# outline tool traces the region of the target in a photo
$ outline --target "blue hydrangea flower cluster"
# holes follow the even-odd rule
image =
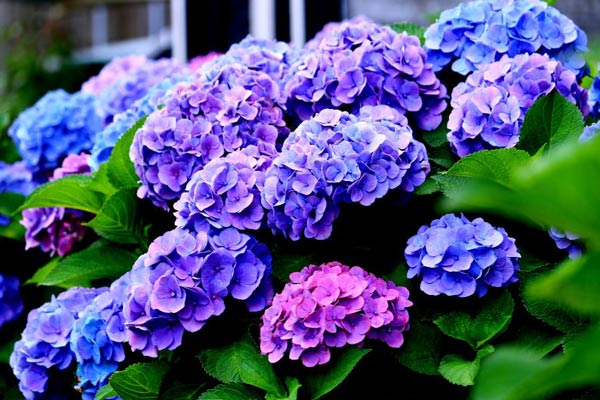
[[[363,110],[363,118],[338,110],[326,109],[316,114],[314,118],[303,122],[291,133],[284,143],[281,153],[275,157],[265,173],[264,189],[261,193],[261,202],[267,213],[267,223],[274,234],[280,233],[294,241],[304,237],[322,240],[328,238],[332,231],[332,224],[339,214],[341,202],[356,203],[367,206],[397,187],[405,193],[410,193],[423,182],[431,169],[424,145],[413,138],[412,132],[403,116],[385,105]],[[385,118],[397,118],[398,124]]]
[[[596,121],[596,122],[584,127],[584,130],[579,139],[580,142],[584,142],[589,140],[596,136],[597,136],[600,131],[600,121]]]
[[[214,159],[249,146],[256,146],[261,154],[272,157],[289,132],[284,119],[284,110],[278,105],[281,96],[279,86],[265,73],[252,70],[240,64],[230,64],[221,68],[217,77],[209,82],[182,83],[176,86],[166,100],[165,107],[150,114],[142,127],[136,132],[130,151],[130,156],[142,184],[138,192],[139,198],[147,198],[158,207],[169,210],[173,201],[179,199],[192,174]]]
[[[186,71],[180,71],[164,78],[157,84],[149,88],[147,94],[143,97],[135,101],[132,106],[125,111],[115,115],[111,123],[96,135],[89,160],[90,166],[94,172],[99,168],[101,164],[107,161],[118,139],[141,118],[155,111],[159,106],[164,104],[165,100],[169,95],[172,89],[181,82],[188,82],[192,80],[192,75]]]
[[[174,203],[176,226],[185,227],[199,231],[198,227],[208,223],[216,228],[233,227],[242,230],[250,229],[257,230],[263,225],[264,210],[261,204],[261,191],[264,184],[265,170],[270,164],[272,159],[265,156],[261,156],[255,146],[250,146],[228,154],[224,157],[215,158],[209,162],[201,169],[193,174],[179,200]]]
[[[63,256],[69,252],[90,230],[88,227],[84,226],[84,222],[92,218],[92,214],[76,209],[57,207],[49,208],[30,208],[22,211],[22,218],[20,222],[25,228],[25,250],[38,247],[44,252],[48,253],[52,256],[56,254]],[[91,170],[88,164],[89,155],[85,153],[68,155],[64,160],[61,167],[54,170],[51,180],[55,180],[71,174],[89,174]]]
[[[21,112],[9,128],[8,133],[16,145],[22,159],[27,163],[34,173],[46,178],[51,175],[52,171],[59,166],[67,155],[88,151],[92,148],[94,137],[102,128],[101,121],[95,110],[96,103],[93,95],[80,92],[70,94],[61,89],[47,92],[31,107]]]
[[[97,95],[107,90],[114,85],[117,80],[123,76],[131,73],[135,70],[139,68],[148,61],[147,56],[136,54],[131,55],[115,57],[109,62],[103,66],[97,75],[91,77],[82,84],[81,89],[82,92]]]
[[[341,109],[356,114],[363,105],[385,104],[391,106],[414,121],[419,128],[430,131],[438,127],[442,120],[442,113],[447,107],[447,89],[436,76],[417,37],[403,33],[396,33],[390,27],[372,22],[364,19],[346,21],[327,31],[315,49],[305,52],[290,68],[290,77],[284,86],[287,102],[288,112],[302,120],[307,120],[317,112],[327,108]]]
[[[504,228],[494,227],[479,217],[470,222],[464,215],[447,214],[429,224],[422,226],[415,235],[408,239],[405,256],[409,268],[407,275],[409,279],[421,277],[420,289],[427,294],[435,296],[442,294],[449,296],[468,297],[476,293],[479,297],[484,296],[490,287],[504,287],[518,280],[517,273],[520,269],[518,260],[521,256],[515,244],[515,239],[508,236]]]
[[[17,276],[0,273],[0,328],[5,324],[18,318],[24,310],[24,306],[20,292],[20,281]]]
[[[81,392],[83,400],[93,400],[99,388],[107,384],[109,376],[118,369],[119,365],[125,358],[125,349],[123,344],[126,340],[126,329],[123,316],[123,303],[129,283],[129,272],[112,283],[109,290],[99,293],[85,309],[79,314],[79,318],[75,320],[70,338],[70,346],[77,362],[76,374],[78,379],[76,389]]]
[[[168,58],[163,58],[155,60],[149,58],[137,68],[133,68],[126,73],[119,76],[112,84],[97,94],[97,100],[98,114],[100,115],[105,126],[112,122],[114,116],[125,111],[133,106],[136,101],[144,97],[152,87],[156,85],[164,79],[174,75],[189,73],[187,66],[178,62],[174,59]]]
[[[287,351],[291,360],[299,360],[308,367],[327,363],[330,359],[331,349],[352,345],[360,346],[368,339],[379,340],[394,348],[398,348],[404,343],[403,333],[409,329],[409,315],[406,309],[413,304],[408,298],[410,294],[405,287],[397,286],[391,281],[387,282],[357,266],[350,267],[337,262],[330,262],[319,265],[310,265],[297,272],[290,274],[290,282],[286,284],[281,293],[275,295],[272,302],[263,314],[260,329],[260,348],[262,353],[267,355],[270,362],[274,363],[280,360]]]
[[[157,357],[159,350],[177,348],[181,343],[184,331],[195,332],[202,328],[210,317],[220,315],[225,309],[225,298],[229,296],[239,300],[244,300],[250,311],[263,310],[273,293],[270,277],[272,268],[270,252],[266,246],[252,237],[233,228],[195,232],[179,228],[167,232],[153,241],[148,251],[137,260],[131,272],[131,284],[127,289],[124,312],[127,340],[133,350],[138,350],[149,357]]]
[[[475,0],[462,3],[453,8],[447,9],[442,12],[436,22],[429,26],[425,33],[425,48],[430,62],[436,72],[449,65],[452,70],[465,76],[476,70],[481,66],[499,60],[505,55],[512,57],[519,54],[532,53],[546,54],[552,58],[558,60],[580,78],[589,72],[584,56],[587,49],[587,36],[574,22],[555,8],[540,0]]]
[[[14,374],[19,381],[19,387],[26,400],[54,398],[64,398],[66,393],[53,393],[54,383],[52,378],[57,371],[65,370],[73,364],[74,355],[69,346],[71,332],[76,321],[87,305],[99,294],[107,288],[97,289],[74,287],[63,292],[38,308],[34,309],[29,312],[26,325],[20,340],[16,342],[10,357],[10,365]]]
[[[13,193],[24,196],[28,196],[33,190],[43,182],[37,182],[31,168],[26,162],[21,160],[10,164],[0,161],[0,194],[5,193]],[[0,226],[6,226],[11,222],[11,217],[0,212]]]
[[[569,258],[576,258],[581,256],[584,250],[584,246],[579,235],[570,232],[566,232],[555,227],[550,227],[548,233],[551,238],[555,243],[558,249],[564,250],[567,254]]]
[[[453,89],[451,99],[451,111],[448,123],[448,139],[453,152],[461,158],[478,150],[514,147],[518,142],[520,129],[527,111],[538,98],[554,90],[578,106],[585,118],[589,111],[587,90],[579,85],[574,73],[546,55],[534,54],[519,54],[514,57],[504,56],[501,60],[481,66]]]
[[[588,102],[590,110],[589,114],[591,118],[596,119],[600,118],[600,75],[598,75],[593,78],[588,91],[589,95],[588,98]]]

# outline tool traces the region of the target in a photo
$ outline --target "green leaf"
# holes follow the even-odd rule
[[[107,384],[101,387],[100,387],[96,394],[94,398],[94,400],[105,400],[114,397],[118,395],[115,391],[110,384]]]
[[[451,383],[462,386],[471,386],[474,384],[474,380],[479,370],[481,358],[493,353],[494,349],[491,345],[487,345],[477,352],[476,358],[473,361],[467,360],[458,355],[452,354],[446,355],[442,360],[439,367],[440,374]]]
[[[407,22],[397,22],[399,23],[394,23],[390,25],[391,29],[398,33],[405,33],[409,35],[413,35],[417,37],[422,45],[424,44],[424,35],[426,28],[422,26],[413,23]]]
[[[474,316],[464,311],[457,311],[451,312],[435,319],[434,322],[444,334],[453,338],[465,341],[473,348],[477,349],[503,331],[511,320],[514,307],[514,302],[509,292],[503,289],[497,296],[491,297],[481,302],[480,310]]]
[[[423,184],[417,187],[414,193],[417,195],[428,195],[433,194],[440,191],[440,186],[437,181],[431,177],[431,176],[427,178]]]
[[[242,384],[236,383],[220,384],[214,388],[203,393],[197,400],[261,400],[261,397],[254,391]]]
[[[193,400],[197,399],[201,391],[205,384],[190,384],[176,383],[171,386],[167,389],[162,392],[160,397],[164,399],[173,400]]]
[[[110,196],[117,190],[111,183],[108,177],[108,163],[102,163],[97,171],[93,172],[91,181],[88,186],[89,189],[97,192],[102,193],[106,196]]]
[[[20,194],[8,192],[3,192],[5,193],[0,193],[0,214],[3,214],[9,216],[16,212],[23,203],[26,197]]]
[[[520,332],[518,336],[511,344],[519,346],[527,351],[537,355],[541,358],[547,355],[558,347],[563,344],[565,340],[564,336],[560,336],[547,332],[549,331],[543,330],[527,328]]]
[[[395,354],[396,359],[403,365],[416,372],[428,375],[439,375],[438,369],[442,356],[441,352],[442,348],[442,336],[439,330],[432,324],[415,320],[410,323],[410,330],[404,334],[405,340],[403,345]]]
[[[334,389],[347,377],[362,358],[371,351],[370,349],[350,348],[342,353],[334,360],[330,361],[327,365],[327,369],[322,369],[318,372],[311,372],[307,377],[305,383],[308,390],[311,395],[311,399],[315,400],[320,398]]]
[[[268,362],[267,358],[259,353],[257,348],[252,342],[250,338],[246,337],[244,339],[221,348],[203,350],[199,355],[199,357],[206,372],[210,375],[224,383],[245,383],[264,390],[268,393],[281,397],[285,397],[285,391],[281,383],[275,374],[272,364]]]
[[[448,134],[449,130],[446,124],[442,123],[438,128],[433,131],[429,132],[422,132],[422,141],[430,147],[436,148],[445,147],[449,147]]]
[[[511,185],[513,170],[518,167],[527,164],[530,159],[529,155],[523,151],[512,148],[510,149],[484,150],[473,153],[461,159],[452,166],[447,172],[435,175],[434,178],[440,185],[441,189],[446,196],[454,197],[462,193],[464,186],[469,185],[476,185],[483,181],[492,182],[503,186],[507,186]]]
[[[91,177],[86,175],[74,174],[44,184],[35,189],[26,199],[18,211],[30,208],[59,207],[72,208],[93,213],[97,213],[100,209],[103,203],[105,197],[101,193],[90,190],[87,186],[91,181]]]
[[[135,193],[137,189],[131,188],[121,189],[108,198],[95,217],[90,221],[86,225],[93,229],[99,235],[107,239],[120,243],[141,243],[143,239],[142,224],[140,220],[138,200]]]
[[[289,276],[292,272],[296,272],[309,265],[314,258],[310,255],[292,255],[275,253],[273,257],[273,270],[272,275],[284,282],[289,282]]]
[[[56,286],[66,288],[74,286],[84,286],[89,287],[94,280],[103,279],[116,279],[129,271],[137,258],[136,254],[123,249],[117,246],[104,242],[98,242],[87,248],[51,263],[50,263],[36,273],[28,282],[44,286]]]
[[[107,174],[110,181],[113,186],[118,189],[120,188],[139,187],[139,179],[129,155],[130,148],[134,137],[137,130],[143,126],[147,116],[140,118],[140,119],[122,135],[116,143],[107,162]]]
[[[564,306],[583,315],[600,314],[600,268],[600,250],[592,253],[585,254],[575,259],[568,259],[552,271],[531,281],[525,288],[525,295],[537,298],[544,301],[556,303]]]
[[[584,129],[584,120],[582,115],[577,106],[568,100],[555,90],[537,99],[527,112],[522,126],[520,132],[520,138],[518,143],[518,147],[526,151],[531,155],[535,155],[543,146],[545,151],[549,151],[562,144],[568,141],[577,141]]]
[[[159,362],[152,362],[150,363],[142,363],[132,364],[124,370],[113,373],[109,379],[110,385],[123,400],[154,400],[158,399],[159,390],[164,376],[167,371],[167,365]]]
[[[25,284],[38,284],[44,281],[47,277],[58,265],[60,261],[60,257],[54,257],[46,264],[37,270],[32,277],[25,282]]]
[[[451,151],[449,147],[440,147],[438,148],[433,148],[428,150],[428,157],[429,161],[436,164],[444,169],[448,169],[452,167],[455,163],[455,155]]]
[[[5,226],[0,226],[0,236],[22,242],[24,239],[25,230],[24,226],[19,223],[20,219],[13,216],[10,220],[9,224]]]
[[[284,397],[280,397],[276,395],[268,393],[265,396],[265,400],[297,400],[298,396],[298,391],[302,385],[298,379],[294,377],[285,377],[285,383],[288,391],[288,395]]]

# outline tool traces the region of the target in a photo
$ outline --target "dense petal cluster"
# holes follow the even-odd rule
[[[310,367],[328,362],[330,358],[330,349],[351,345],[362,345],[366,339],[373,339],[382,341],[391,347],[398,348],[404,343],[403,333],[409,329],[409,316],[407,308],[412,305],[406,288],[377,277],[357,266],[350,267],[337,262],[331,262],[319,265],[310,265],[297,272],[290,274],[290,282],[286,284],[281,293],[275,295],[272,302],[263,314],[260,329],[260,348],[262,353],[268,355],[269,362],[276,363],[289,351],[289,358],[293,360],[300,359],[305,366]]]
[[[137,69],[147,62],[147,58],[142,55],[137,55],[133,55],[114,57],[112,60],[103,66],[97,75],[91,77],[82,84],[81,89],[82,92],[98,95],[114,85],[116,81],[124,75],[126,75]]]
[[[38,247],[52,256],[56,254],[63,256],[69,252],[90,230],[83,223],[91,218],[91,214],[76,209],[57,207],[48,208],[30,208],[22,211],[22,218],[20,222],[26,229],[25,236],[25,248],[29,249]],[[91,170],[88,164],[89,155],[85,153],[68,155],[60,167],[55,169],[51,181],[73,174],[89,174]]]
[[[106,384],[111,374],[118,369],[119,364],[125,359],[125,350],[123,344],[126,340],[126,329],[123,316],[123,302],[125,298],[125,292],[129,284],[129,272],[113,282],[109,290],[99,293],[84,310],[80,313],[79,318],[75,320],[70,338],[70,346],[77,362],[76,374],[78,378],[78,382],[75,388],[81,392],[83,400],[93,400],[99,388]]]
[[[263,222],[264,210],[261,204],[260,195],[264,182],[264,171],[270,164],[272,159],[267,157],[261,157],[256,147],[250,146],[210,161],[201,169],[193,174],[179,200],[174,205],[176,221],[174,225],[198,230],[195,226],[207,223],[217,228],[232,227],[242,230],[249,229],[256,230],[260,228]]]
[[[74,359],[69,343],[74,324],[87,305],[99,294],[108,289],[93,289],[74,287],[63,292],[38,308],[34,309],[29,312],[26,325],[20,340],[16,342],[10,357],[10,364],[14,374],[19,381],[19,388],[27,400],[49,398],[55,395],[59,398],[65,398],[66,393],[54,393],[55,390],[66,390],[69,386],[65,387],[55,388],[55,385],[61,386],[60,379],[53,379],[54,374],[71,366]]]
[[[228,296],[245,301],[250,311],[263,310],[272,295],[270,276],[271,270],[271,256],[267,247],[252,237],[232,228],[194,232],[179,227],[167,232],[153,241],[148,251],[137,260],[131,272],[131,284],[127,289],[124,305],[124,320],[127,327],[127,340],[133,350],[139,350],[146,356],[156,357],[161,349],[176,349],[181,343],[184,331],[195,332],[202,328],[210,317],[220,315],[225,309],[224,299]]]
[[[37,182],[30,166],[24,161],[17,161],[11,164],[0,161],[0,194],[5,193],[13,193],[24,196],[27,196],[38,186],[43,182]],[[0,226],[5,226],[10,223],[11,217],[0,212]]]
[[[130,156],[142,184],[138,192],[139,198],[148,198],[157,206],[168,210],[174,200],[179,198],[192,174],[214,159],[249,146],[256,146],[262,155],[272,157],[289,132],[284,120],[284,110],[278,105],[281,96],[279,86],[265,73],[252,70],[240,64],[230,64],[222,67],[212,81],[184,83],[177,85],[166,99],[165,107],[151,113],[141,128],[136,132],[130,151]]]
[[[587,90],[579,85],[575,74],[563,66],[559,61],[553,60],[549,56],[535,53],[518,55],[514,57],[504,56],[501,60],[481,66],[453,89],[451,99],[451,111],[448,123],[448,140],[453,151],[460,157],[485,149],[505,148],[514,147],[519,139],[519,132],[527,111],[538,98],[554,90],[578,106],[585,118],[589,111]]]
[[[264,189],[261,193],[261,201],[267,212],[267,222],[274,234],[279,233],[293,240],[298,240],[302,237],[324,240],[332,233],[332,224],[339,214],[341,202],[356,203],[367,206],[397,187],[409,194],[424,181],[430,169],[424,145],[414,139],[404,117],[387,106],[377,106],[364,109],[361,117],[337,110],[329,109],[323,110],[310,119],[301,123],[289,136],[284,143],[281,153],[275,157],[265,173]],[[398,123],[392,122],[389,118],[396,118]]]
[[[447,106],[447,89],[436,76],[417,37],[403,33],[396,33],[388,26],[376,24],[365,17],[340,23],[325,31],[313,50],[307,51],[290,67],[289,78],[285,85],[286,104],[290,113],[297,115],[300,120],[307,120],[315,113],[327,108],[342,109],[356,114],[363,105],[387,104],[404,114],[420,128],[424,130],[432,130],[438,127],[442,120],[442,114]]]
[[[409,268],[407,274],[408,278],[421,277],[420,287],[423,292],[435,296],[441,294],[449,296],[467,297],[476,293],[480,297],[486,294],[490,287],[504,287],[518,280],[519,262],[520,254],[515,244],[515,240],[508,236],[504,228],[494,227],[479,217],[470,222],[464,215],[447,214],[429,224],[422,226],[415,235],[408,239],[405,256]]]
[[[558,249],[564,250],[568,255],[569,258],[576,258],[582,255],[584,249],[584,245],[579,236],[570,232],[566,232],[559,229],[555,227],[551,227],[548,231],[548,233],[551,238],[555,243]]]
[[[20,113],[9,129],[9,134],[15,143],[22,158],[31,168],[36,173],[48,175],[61,164],[64,158],[68,155],[91,150],[96,133],[100,131],[102,126],[100,118],[96,112],[96,102],[93,95],[80,92],[71,94],[61,89],[46,92],[34,105]]]
[[[219,57],[223,54],[216,51],[210,51],[209,53],[197,55],[193,57],[189,60],[187,64],[188,68],[192,71],[196,71],[202,67],[206,64],[213,61],[218,57]]]
[[[14,320],[20,316],[24,309],[24,305],[20,293],[20,282],[19,278],[13,275],[1,274],[0,272],[0,328],[6,323]]]
[[[424,47],[435,71],[439,71],[449,65],[452,70],[465,76],[476,70],[481,66],[499,60],[505,55],[512,57],[519,54],[532,53],[546,54],[559,61],[579,77],[588,72],[584,56],[587,49],[587,36],[574,22],[555,8],[540,0],[475,0],[462,3],[453,8],[444,10],[435,22],[426,29]]]

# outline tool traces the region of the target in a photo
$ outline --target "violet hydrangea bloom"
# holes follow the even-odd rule
[[[182,83],[176,86],[166,100],[165,107],[150,114],[141,128],[136,132],[129,155],[142,182],[137,194],[141,198],[147,198],[158,207],[169,210],[173,202],[179,198],[192,174],[214,159],[249,146],[256,146],[262,155],[272,157],[289,132],[284,120],[284,110],[278,105],[281,96],[279,86],[265,73],[252,70],[240,64],[229,64],[220,69],[217,77],[211,81],[203,82]]]
[[[20,293],[20,282],[19,278],[13,275],[9,275],[0,273],[0,328],[6,323],[14,320],[20,316],[24,309],[24,305]]]
[[[404,114],[421,129],[430,131],[438,127],[442,120],[442,114],[447,106],[447,89],[436,76],[417,37],[403,33],[396,33],[388,26],[382,26],[363,18],[340,24],[327,31],[317,46],[304,54],[290,67],[289,73],[290,77],[285,84],[288,111],[302,120],[307,120],[315,113],[327,108],[341,109],[356,114],[362,106],[383,104],[391,106]]]
[[[214,61],[218,57],[222,56],[222,53],[215,51],[211,51],[205,54],[200,54],[193,57],[187,62],[187,66],[191,71],[195,71],[199,69],[209,62]]]
[[[587,35],[572,20],[542,0],[475,0],[462,3],[453,8],[445,10],[441,13],[437,21],[428,27],[425,33],[425,42],[424,47],[435,71],[439,71],[449,65],[453,71],[465,76],[486,64],[499,60],[505,55],[513,57],[519,54],[534,53],[546,54],[552,58],[558,60],[567,68],[574,72],[579,78],[588,72],[584,56],[587,49]]]
[[[116,81],[123,76],[131,73],[148,61],[145,55],[130,55],[128,56],[122,56],[113,58],[110,62],[103,66],[97,75],[91,77],[82,84],[81,89],[82,92],[97,95],[103,92],[115,84]]]
[[[25,250],[37,247],[52,256],[57,255],[64,256],[91,230],[82,224],[91,218],[91,214],[77,209],[57,207],[49,207],[47,208],[30,208],[22,211],[22,218],[20,222],[25,228]],[[89,174],[91,170],[87,162],[89,155],[85,153],[78,154],[71,154],[65,158],[60,168],[55,169],[51,180],[55,180],[71,174]]]
[[[465,82],[460,83],[452,90],[451,103],[452,110],[448,122],[448,138],[452,150],[460,157],[485,149],[505,148],[514,147],[518,142],[520,129],[527,111],[536,100],[554,90],[576,105],[585,117],[589,111],[587,90],[579,85],[574,73],[546,55],[534,54],[521,54],[514,57],[504,56],[501,60],[485,65],[481,65],[479,69],[468,76]]]
[[[21,112],[9,128],[9,134],[16,145],[21,157],[31,168],[34,173],[47,176],[62,163],[63,159],[68,155],[91,150],[96,133],[100,131],[102,126],[101,121],[95,110],[96,103],[93,95],[80,92],[71,94],[59,89],[47,93],[32,106]]]
[[[274,234],[279,233],[293,240],[298,240],[302,237],[324,240],[331,235],[333,221],[338,217],[341,202],[356,203],[367,206],[396,188],[406,193],[410,193],[425,180],[430,168],[424,145],[413,138],[412,131],[408,126],[405,117],[387,106],[377,106],[364,109],[361,117],[337,110],[327,109],[321,111],[311,119],[303,122],[287,138],[279,155],[273,159],[271,166],[266,170],[264,188],[261,194],[261,201],[267,212],[267,222]],[[393,123],[390,119],[397,119],[398,123]]]
[[[211,317],[221,315],[225,309],[224,299],[228,296],[245,301],[250,311],[263,310],[270,298],[264,297],[272,294],[270,277],[271,269],[271,256],[266,246],[251,236],[244,234],[233,228],[218,230],[211,229],[197,233],[180,227],[163,234],[152,242],[147,253],[143,254],[134,264],[131,274],[131,284],[127,289],[123,312],[128,342],[133,350],[137,350],[150,357],[157,357],[159,350],[177,348],[181,343],[184,331],[195,332],[201,329]]]
[[[576,258],[581,256],[584,249],[584,245],[579,236],[570,232],[566,232],[559,229],[555,227],[550,227],[548,233],[551,238],[555,243],[558,249],[564,250],[568,255],[569,258]]]
[[[272,302],[262,316],[260,330],[260,350],[273,363],[279,361],[287,351],[291,360],[301,360],[304,365],[308,367],[327,363],[330,359],[331,349],[352,345],[360,346],[368,339],[379,340],[394,348],[399,348],[404,343],[403,333],[409,329],[409,315],[407,309],[413,303],[408,299],[409,293],[405,287],[395,285],[391,280],[387,282],[357,266],[350,267],[337,262],[330,262],[319,265],[310,265],[297,272],[290,274],[290,282],[286,284],[281,293],[276,294]]]
[[[436,296],[442,294],[449,296],[467,297],[476,293],[480,297],[486,294],[490,287],[504,287],[518,280],[519,262],[520,254],[515,244],[515,240],[508,236],[504,228],[494,227],[479,217],[470,222],[464,215],[447,214],[429,224],[422,226],[415,235],[408,239],[405,256],[409,268],[407,275],[409,279],[421,277],[420,289],[427,294]]]
[[[74,287],[63,292],[38,308],[34,309],[29,312],[26,325],[20,340],[16,342],[10,357],[10,365],[14,374],[19,381],[19,389],[27,400],[53,398],[52,395],[65,397],[66,393],[56,393],[55,390],[65,390],[58,378],[54,380],[55,374],[70,367],[74,360],[74,355],[70,348],[69,342],[73,327],[80,314],[95,297],[107,289],[93,289]]]
[[[126,340],[126,329],[123,316],[123,302],[125,298],[125,293],[129,284],[129,272],[112,283],[109,290],[100,292],[79,315],[79,317],[74,323],[70,339],[70,346],[77,362],[76,374],[78,378],[78,382],[75,388],[82,392],[82,400],[93,400],[99,388],[107,384],[109,376],[118,369],[119,365],[125,358],[125,350],[123,344]]]
[[[594,119],[600,119],[600,75],[596,75],[593,79],[588,92],[589,93],[588,102],[590,109],[589,115]]]
[[[23,196],[27,196],[38,186],[45,181],[45,179],[39,183],[33,173],[32,168],[23,160],[8,164],[0,161],[0,194],[7,193],[13,193]],[[10,223],[11,217],[0,212],[0,226],[6,226]]]

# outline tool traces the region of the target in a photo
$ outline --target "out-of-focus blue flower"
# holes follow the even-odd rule
[[[149,60],[143,55],[135,55],[115,57],[110,62],[103,66],[99,73],[96,75],[91,77],[82,84],[81,89],[82,92],[89,93],[97,95],[107,90],[120,78],[125,75],[130,74]]]
[[[67,155],[88,151],[92,148],[94,137],[102,128],[101,121],[95,110],[96,103],[93,95],[80,92],[70,94],[61,89],[48,92],[31,107],[21,112],[9,128],[9,134],[15,143],[22,158],[34,173],[47,178],[62,162]]]
[[[15,193],[23,196],[27,196],[38,186],[44,181],[38,182],[32,171],[32,168],[24,161],[17,161],[11,164],[8,164],[0,161],[0,194],[5,193]],[[0,226],[5,226],[9,224],[11,219],[10,215],[5,215],[0,212]]]
[[[580,142],[584,142],[596,136],[600,131],[600,121],[597,121],[585,127],[584,130],[579,139]]]
[[[438,127],[442,119],[442,112],[447,108],[447,89],[436,76],[417,37],[403,33],[396,33],[390,27],[379,25],[363,17],[333,25],[322,32],[322,36],[310,46],[311,50],[304,53],[291,67],[289,73],[290,77],[285,84],[288,112],[305,121],[318,112],[327,108],[341,109],[356,114],[362,106],[383,104],[391,106],[404,114],[422,130],[432,130]]]
[[[262,297],[272,295],[271,280],[271,256],[266,246],[250,236],[230,227],[220,230],[212,229],[196,232],[179,228],[167,232],[153,241],[148,251],[137,260],[131,273],[131,285],[127,288],[124,312],[127,340],[133,350],[139,350],[146,356],[157,357],[159,350],[177,348],[181,343],[184,331],[195,332],[202,328],[210,317],[222,314],[225,309],[225,297],[230,296],[236,299],[246,301],[249,311],[261,311],[271,299]]]
[[[341,202],[356,203],[367,206],[385,195],[391,190],[398,188],[406,193],[410,193],[425,180],[430,168],[424,145],[414,139],[405,117],[386,106],[365,108],[361,117],[337,110],[324,109],[309,120],[303,122],[291,133],[284,143],[282,151],[266,170],[264,188],[261,194],[261,201],[267,212],[267,222],[273,233],[280,233],[294,241],[303,237],[322,240],[330,237],[333,222],[338,216]],[[390,118],[397,119],[398,123],[391,122]]]
[[[408,278],[421,277],[420,289],[425,293],[436,296],[442,294],[449,296],[467,297],[476,293],[480,297],[486,294],[490,287],[504,287],[518,280],[519,262],[520,254],[515,244],[515,240],[509,237],[503,227],[496,228],[479,217],[470,222],[463,214],[459,217],[452,214],[447,214],[429,224],[422,226],[415,235],[408,240],[405,255],[408,266]]]
[[[83,224],[90,219],[93,215],[80,210],[58,207],[50,208],[30,208],[22,211],[22,218],[20,222],[25,228],[25,250],[37,247],[52,256],[56,254],[63,256],[69,252],[73,247],[79,241],[91,230]],[[55,180],[71,174],[87,174],[91,172],[88,162],[89,155],[85,153],[78,154],[71,154],[65,158],[60,168],[55,169],[51,180]]]
[[[536,100],[554,90],[579,107],[585,119],[589,110],[587,90],[579,85],[573,72],[563,67],[561,63],[546,55],[534,54],[521,54],[514,57],[504,56],[501,60],[485,65],[481,65],[479,69],[468,76],[465,82],[460,83],[452,90],[451,103],[452,110],[448,122],[448,140],[453,151],[461,158],[478,150],[514,147],[518,142],[520,129],[527,111]]]
[[[589,115],[594,119],[600,119],[600,75],[598,75],[593,78],[592,82],[588,91],[589,93],[588,102],[590,109]]]
[[[76,373],[78,378],[78,384],[74,387],[82,392],[82,400],[93,400],[99,388],[106,385],[111,374],[118,369],[119,363],[125,359],[125,351],[122,343],[126,341],[126,329],[123,316],[123,304],[125,291],[129,283],[129,272],[113,283],[109,290],[98,294],[88,306],[80,313],[79,317],[74,323],[70,339],[70,346],[75,356],[77,363]]]
[[[540,0],[475,0],[462,3],[453,8],[444,10],[435,22],[426,29],[424,47],[435,71],[440,71],[450,64],[452,70],[462,75],[467,75],[476,70],[482,65],[499,60],[505,55],[513,57],[519,54],[532,53],[546,54],[559,61],[580,78],[589,72],[584,56],[587,49],[587,36],[574,22],[555,8]]]
[[[583,252],[585,247],[581,239],[578,235],[560,230],[555,227],[550,227],[548,233],[559,249],[563,250],[567,253],[569,258],[576,258],[580,256]]]
[[[182,83],[177,85],[166,99],[165,107],[151,113],[143,126],[136,132],[130,151],[130,156],[142,184],[138,192],[139,198],[147,198],[157,206],[169,210],[173,202],[179,199],[192,174],[214,159],[249,146],[256,146],[262,156],[273,157],[289,132],[285,122],[283,109],[279,105],[281,96],[279,86],[265,73],[252,70],[240,64],[229,64],[220,69],[218,77],[209,82]]]
[[[48,388],[53,386],[53,374],[59,370],[65,370],[73,364],[74,356],[69,344],[71,332],[76,321],[82,312],[96,296],[107,290],[107,288],[93,289],[74,287],[63,292],[38,308],[34,309],[29,312],[26,325],[20,340],[16,342],[10,357],[10,365],[14,374],[19,381],[19,389],[27,400],[52,398],[53,393]],[[66,397],[66,392],[61,394]]]
[[[327,363],[330,358],[330,349],[350,345],[362,345],[366,339],[374,339],[382,341],[391,347],[398,348],[404,343],[403,333],[409,329],[409,315],[406,308],[412,305],[406,288],[376,277],[358,266],[350,267],[337,262],[330,262],[320,265],[310,265],[290,275],[290,282],[285,285],[281,293],[276,294],[271,303],[262,316],[260,330],[260,348],[262,353],[268,355],[269,361],[273,363],[279,361],[287,351],[290,359],[296,360],[300,359],[305,366],[310,367]]]
[[[23,313],[24,305],[20,293],[20,281],[18,277],[12,275],[0,274],[0,328],[6,323],[14,320]]]

